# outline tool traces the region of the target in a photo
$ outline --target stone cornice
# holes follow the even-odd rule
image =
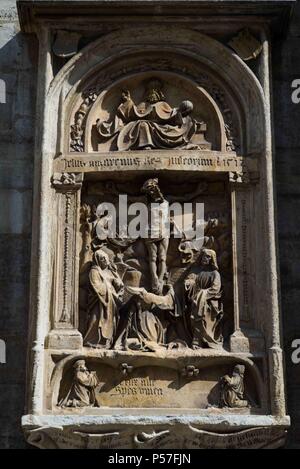
[[[115,20],[126,16],[133,20],[140,21],[144,16],[149,21],[157,22],[167,19],[184,18],[185,22],[193,22],[201,20],[208,22],[217,22],[218,26],[227,23],[229,18],[240,23],[241,28],[258,23],[270,24],[276,35],[282,35],[286,31],[293,6],[297,0],[246,0],[210,0],[96,0],[17,0],[18,12],[22,31],[31,33],[36,31],[36,25],[47,24],[66,29],[71,24],[75,24],[80,21],[80,25],[87,24],[91,21],[95,24],[104,20]]]

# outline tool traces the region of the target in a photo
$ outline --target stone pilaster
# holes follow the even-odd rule
[[[57,212],[56,237],[56,242],[54,262],[54,279],[53,306],[51,320],[51,330],[46,340],[47,347],[52,348],[66,348],[73,349],[82,346],[82,337],[78,330],[78,239],[78,235],[80,196],[82,181],[82,175],[59,173],[55,173],[52,179],[52,185],[56,192],[56,208]]]

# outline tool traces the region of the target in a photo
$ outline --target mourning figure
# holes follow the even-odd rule
[[[245,365],[236,365],[233,371],[232,376],[226,375],[222,377],[220,382],[221,388],[221,392],[220,407],[243,408],[248,406],[248,402],[244,396],[244,383]]]
[[[125,350],[129,348],[128,343],[129,336],[133,337],[137,339],[133,348],[145,351],[156,351],[168,345],[168,330],[170,326],[170,320],[176,321],[181,315],[180,305],[176,300],[175,294],[172,285],[165,285],[163,294],[159,295],[149,292],[144,288],[127,286],[126,289],[132,296],[121,312],[122,315],[117,334],[117,339],[114,345],[114,349],[121,349]]]
[[[73,380],[69,389],[65,397],[60,401],[59,406],[64,407],[91,407],[96,404],[95,393],[95,389],[98,384],[98,379],[95,371],[90,372],[87,368],[84,360],[77,360],[73,366],[74,372]]]
[[[124,285],[116,270],[115,266],[110,262],[109,257],[105,251],[100,249],[95,252],[93,259],[93,263],[89,275],[90,289],[88,303],[88,323],[87,330],[84,337],[84,345],[100,348],[110,348],[113,342],[116,331],[118,320],[118,312],[121,304],[124,291]]]
[[[215,348],[221,348],[223,339],[222,337],[220,323],[223,316],[223,309],[221,301],[221,278],[218,269],[216,254],[214,250],[208,249],[202,249],[198,260],[190,269],[185,279],[184,284],[186,299],[186,313],[190,328],[192,339],[192,348],[196,349],[204,347]]]
[[[113,119],[109,121],[105,121],[97,120],[96,127],[101,140],[113,139],[115,149],[121,151],[151,149],[170,149],[174,148],[197,149],[197,145],[190,143],[192,137],[196,134],[202,134],[201,144],[207,144],[208,149],[210,149],[210,144],[204,140],[205,124],[197,121],[191,116],[193,109],[193,102],[186,100],[181,103],[178,108],[173,108],[166,102],[164,94],[162,90],[163,84],[159,79],[153,78],[146,83],[144,100],[140,103],[137,106],[132,99],[129,90],[123,90],[121,96],[121,102]]]

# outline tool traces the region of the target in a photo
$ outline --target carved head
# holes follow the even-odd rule
[[[107,253],[101,249],[100,249],[96,251],[94,255],[94,263],[102,269],[106,269],[109,265],[110,264],[109,257]]]
[[[87,366],[86,368],[85,360],[78,360],[74,363],[73,367],[75,371],[87,371]]]
[[[146,87],[146,92],[145,97],[146,101],[150,103],[150,104],[154,104],[165,99],[165,97],[162,91],[163,84],[160,80],[156,78],[151,78],[146,84],[145,89]]]
[[[188,100],[183,100],[185,101],[182,101],[179,107],[179,110],[182,116],[184,117],[188,115],[193,111],[193,107],[194,107],[192,102]]]
[[[243,365],[237,365],[234,367],[233,374],[234,375],[238,375],[242,377],[244,376],[245,370],[245,366]]]
[[[130,91],[126,89],[123,89],[121,93],[121,98],[122,102],[126,102],[126,101],[131,99]]]
[[[199,261],[202,266],[210,266],[214,269],[212,270],[218,270],[217,258],[216,253],[214,250],[210,249],[202,249]]]
[[[159,202],[163,201],[163,196],[158,184],[158,180],[159,179],[156,178],[152,179],[148,179],[143,185],[141,189],[141,192],[145,193],[149,198],[155,202]]]

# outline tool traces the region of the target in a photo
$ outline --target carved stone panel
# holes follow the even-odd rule
[[[37,161],[41,161],[40,174],[41,221],[37,219],[37,290],[32,292],[32,340],[28,415],[24,417],[23,426],[29,442],[39,447],[80,448],[190,448],[280,447],[290,420],[286,417],[281,355],[273,205],[270,101],[268,91],[268,48],[248,38],[261,36],[261,43],[267,44],[260,17],[254,36],[247,35],[246,54],[232,22],[219,30],[212,15],[203,34],[188,14],[186,28],[170,24],[159,26],[146,18],[144,23],[124,27],[107,15],[105,32],[101,21],[92,32],[85,16],[76,20],[67,53],[62,52],[63,31],[53,33],[51,20],[40,32],[42,80],[39,105],[43,115],[38,126]],[[236,36],[230,46],[242,51],[245,60],[252,54],[259,63],[254,72],[225,43]],[[57,56],[69,58],[58,72]]]

